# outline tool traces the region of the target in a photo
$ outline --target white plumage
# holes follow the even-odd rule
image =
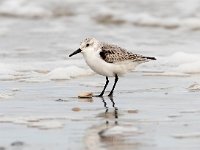
[[[100,42],[94,38],[87,38],[81,42],[80,47],[78,50],[69,55],[69,57],[81,52],[82,53],[85,60],[88,65],[92,70],[101,75],[106,76],[106,83],[103,90],[99,96],[103,96],[105,90],[109,81],[107,77],[115,77],[115,82],[113,87],[109,95],[110,96],[112,96],[116,84],[118,80],[118,76],[120,76],[134,69],[135,69],[135,67],[141,63],[146,62],[150,60],[156,60],[155,57],[147,57],[129,52],[122,48],[116,45]]]

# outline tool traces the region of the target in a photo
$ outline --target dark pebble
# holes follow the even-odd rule
[[[24,142],[18,141],[14,141],[16,142],[13,142],[12,141],[11,146],[23,146],[24,144]]]
[[[0,145],[0,150],[6,150],[6,148],[5,147],[1,147]]]

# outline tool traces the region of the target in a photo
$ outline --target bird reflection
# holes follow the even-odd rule
[[[110,96],[109,97],[110,102],[111,100],[112,106],[114,109],[114,114],[113,112],[111,116],[110,117],[109,109],[108,105],[105,99],[103,98],[105,97],[101,97],[102,101],[104,105],[105,111],[105,118],[108,118],[108,120],[106,120],[106,123],[108,126],[109,122],[109,118],[112,117],[110,118],[114,117],[115,119],[115,120],[114,124],[117,125],[118,125],[118,108],[117,108],[113,98],[114,97]]]

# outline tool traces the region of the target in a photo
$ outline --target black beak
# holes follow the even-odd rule
[[[70,57],[81,52],[81,51],[80,47],[79,49],[75,51],[71,54],[68,56]]]

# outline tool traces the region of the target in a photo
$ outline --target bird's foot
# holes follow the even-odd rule
[[[103,97],[103,94],[98,94],[100,95],[93,95],[93,97]]]
[[[103,94],[105,93],[102,93],[98,95],[93,95],[93,97],[103,97]],[[109,97],[111,97],[112,99],[113,95],[113,92],[110,92],[108,96]]]
[[[98,95],[94,95],[94,97],[103,97],[104,93],[104,91],[103,91]]]
[[[111,97],[113,97],[113,92],[110,92],[108,96]]]

